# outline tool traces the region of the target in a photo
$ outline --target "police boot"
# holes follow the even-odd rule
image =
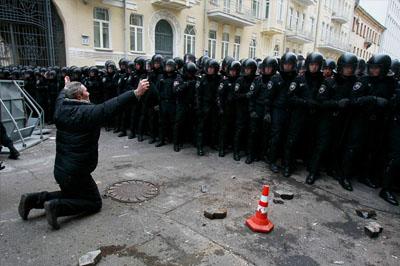
[[[155,146],[156,147],[161,147],[165,145],[165,141],[163,139],[159,141]]]
[[[375,188],[374,189],[378,187],[375,183],[374,181],[367,177],[368,178],[359,178],[358,181],[362,183],[371,188]]]
[[[20,202],[18,208],[18,212],[20,216],[23,220],[27,220],[30,210],[36,207],[37,203],[38,202],[40,193],[31,193],[27,194],[23,194],[21,197]]]
[[[270,166],[270,170],[274,173],[278,173],[279,172],[279,168],[277,164],[275,163],[271,163]]]
[[[121,130],[118,128],[114,128],[113,133],[119,133]]]
[[[203,147],[199,145],[197,148],[197,155],[200,156],[204,156],[204,154]]]
[[[174,150],[175,152],[179,152],[180,150],[180,145],[178,144],[174,144]]]
[[[57,206],[56,202],[59,200],[51,200],[44,203],[44,207],[48,224],[50,225],[52,229],[56,230],[60,229],[60,226],[58,222],[57,221]]]
[[[122,132],[121,130],[117,136],[119,137],[123,137],[127,136],[127,134],[125,130],[122,130]]]
[[[19,158],[20,154],[13,145],[12,143],[8,148],[9,148],[10,152],[9,157],[7,158],[11,159],[16,160]]]
[[[224,148],[219,148],[219,157],[224,157],[225,156],[225,152]]]
[[[148,143],[150,144],[154,144],[156,142],[156,138],[151,138]]]
[[[349,191],[353,191],[353,188],[351,183],[349,179],[345,177],[343,177],[339,179],[339,184],[345,189]]]
[[[139,143],[140,142],[143,142],[144,138],[143,135],[139,134],[137,139]]]
[[[379,196],[389,203],[393,205],[398,206],[399,204],[397,200],[395,195],[393,193],[386,189],[382,189],[379,194]]]
[[[314,174],[312,173],[308,173],[310,174],[307,176],[305,183],[306,181],[306,184],[311,185],[313,185],[315,182],[317,178],[318,177]]]
[[[134,132],[135,131],[129,130],[128,137],[128,139],[134,139],[136,136]]]
[[[283,176],[288,178],[289,177],[291,176],[291,170],[289,165],[285,165],[283,171]]]
[[[233,157],[235,161],[240,161],[240,151],[234,150]]]
[[[247,164],[252,164],[250,163],[254,162],[254,157],[250,155],[248,155],[245,162]]]

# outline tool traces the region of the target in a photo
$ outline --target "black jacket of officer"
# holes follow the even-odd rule
[[[84,84],[90,94],[91,100],[94,104],[99,104],[103,102],[104,101],[104,97],[102,85],[102,81],[99,75],[99,71],[98,71],[97,67],[93,66],[89,68],[89,77],[85,80]]]

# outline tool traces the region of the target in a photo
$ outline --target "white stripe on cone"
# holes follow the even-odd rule
[[[260,201],[264,202],[265,203],[269,202],[268,201],[268,196],[266,196],[262,195],[260,199]]]
[[[267,208],[265,207],[261,207],[263,206],[258,205],[257,211],[259,211],[263,214],[266,214],[267,212]]]

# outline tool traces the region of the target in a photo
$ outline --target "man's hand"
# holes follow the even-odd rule
[[[134,92],[137,98],[138,97],[139,97],[143,95],[149,88],[149,83],[147,79],[144,79],[140,81],[138,86],[136,90],[134,90]]]
[[[71,81],[70,82],[70,77],[69,76],[65,76],[64,79],[65,85],[69,84]]]

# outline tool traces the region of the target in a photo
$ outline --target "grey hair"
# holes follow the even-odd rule
[[[76,81],[72,82],[68,83],[70,84],[65,85],[65,98],[72,99],[76,99],[78,95],[82,94],[83,92],[82,84],[79,82]]]

